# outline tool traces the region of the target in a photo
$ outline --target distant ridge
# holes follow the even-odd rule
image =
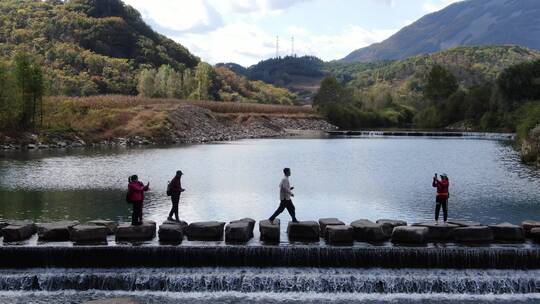
[[[536,0],[467,0],[450,5],[441,11],[426,15],[382,42],[356,50],[341,60],[347,62],[364,62],[382,60],[398,60],[421,54],[427,54],[460,46],[485,45],[517,45],[533,49],[540,50],[540,1]]]

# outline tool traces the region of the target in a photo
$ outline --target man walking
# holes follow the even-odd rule
[[[295,215],[295,207],[292,202],[290,198],[295,196],[291,191],[295,188],[290,186],[289,179],[291,172],[290,168],[283,168],[284,177],[279,185],[280,191],[280,199],[281,201],[279,207],[269,219],[273,223],[274,219],[286,209],[289,213],[291,217],[293,222],[298,222]]]

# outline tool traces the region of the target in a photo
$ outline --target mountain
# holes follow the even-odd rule
[[[412,56],[431,53],[459,46],[486,45],[517,45],[540,50],[540,1],[536,0],[466,0],[451,5],[440,11],[427,15],[380,43],[356,50],[341,60],[346,62],[406,59]]]

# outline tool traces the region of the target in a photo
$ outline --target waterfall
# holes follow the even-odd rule
[[[118,246],[114,247],[100,246],[66,247],[13,247],[0,247],[0,268],[21,268],[54,267],[81,268],[166,267],[200,267],[204,266],[215,267],[221,266],[238,267],[345,267],[366,268],[370,267],[393,268],[445,268],[468,269],[474,268],[497,269],[540,269],[540,248],[488,248],[484,247],[472,248],[385,247],[369,247],[365,248],[349,247],[289,246]]]
[[[75,270],[63,269],[31,269],[23,271],[0,272],[0,291],[55,291],[68,290],[85,291],[89,290],[120,291],[198,292],[286,293],[342,293],[419,294],[434,293],[457,294],[521,294],[538,293],[540,289],[540,271],[490,270],[435,270],[402,269],[398,270],[374,268],[368,269],[353,269],[275,268],[176,268],[164,269],[148,269],[79,269]]]

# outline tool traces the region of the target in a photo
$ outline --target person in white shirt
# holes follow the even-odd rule
[[[295,197],[292,191],[295,188],[290,186],[289,179],[291,172],[290,168],[283,168],[284,175],[285,175],[281,182],[279,186],[280,190],[280,204],[278,208],[274,213],[269,219],[273,223],[274,219],[286,209],[289,213],[291,217],[293,222],[298,222],[295,215],[295,207],[292,202],[291,197]]]

